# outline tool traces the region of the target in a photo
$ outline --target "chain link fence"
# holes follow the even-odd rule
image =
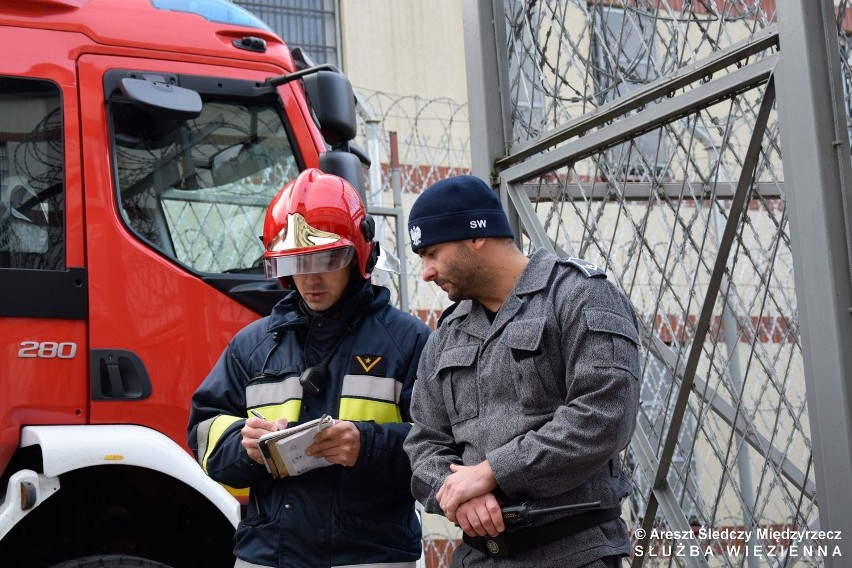
[[[357,95],[360,127],[357,143],[367,150],[374,164],[367,173],[368,181],[367,197],[368,207],[377,219],[377,234],[384,250],[398,251],[404,269],[398,277],[376,276],[381,282],[389,287],[398,305],[416,315],[428,324],[434,325],[442,310],[449,303],[445,295],[433,285],[425,282],[419,277],[422,268],[419,257],[410,252],[405,224],[395,225],[396,215],[405,215],[419,192],[434,183],[449,176],[470,172],[469,125],[466,105],[447,98],[427,99],[416,96],[402,96],[359,88]],[[400,206],[384,215],[386,208],[394,205]]]
[[[635,536],[633,566],[708,566],[823,565],[840,543],[792,538],[790,530],[819,527],[812,446],[779,129],[772,76],[778,55],[775,2],[714,1],[506,1],[505,21],[511,106],[511,151],[497,163],[530,249],[544,246],[600,264],[635,305],[643,326],[643,381],[639,428],[624,461],[633,475],[635,490],[623,514]],[[848,42],[845,0],[837,6],[837,29],[848,79]]]
[[[623,513],[636,539],[634,565],[763,566],[771,549],[777,564],[822,565],[822,550],[813,551],[814,543],[779,539],[773,531],[817,525],[813,462],[784,185],[777,118],[768,79],[778,48],[770,30],[775,22],[774,5],[738,2],[506,2],[505,20],[511,107],[511,151],[497,167],[511,176],[541,150],[534,145],[556,133],[565,159],[540,160],[533,175],[519,174],[511,196],[529,251],[548,242],[558,253],[582,257],[602,266],[635,305],[644,330],[641,424],[623,463],[633,475],[635,489]],[[430,183],[468,169],[467,108],[453,103],[367,92],[366,98],[381,126],[381,164],[391,163],[390,130],[400,136],[400,186],[405,204]],[[407,255],[410,310],[433,322],[447,300],[419,279],[419,258]],[[459,530],[426,516],[424,542],[427,566],[448,566]],[[624,126],[622,119],[636,117],[651,102],[674,100],[706,92],[697,102],[675,103],[656,120]],[[766,66],[725,88],[712,82],[767,60]],[[639,535],[684,528],[695,539],[640,539]],[[654,86],[680,70],[693,73],[681,83],[666,84],[664,93]],[[383,170],[381,196],[392,195],[393,172]],[[658,472],[666,472],[666,498],[654,496]],[[719,280],[714,269],[720,253],[729,259]],[[722,237],[729,219],[734,219],[733,239],[726,245]],[[687,557],[677,547],[698,545],[700,554]],[[748,193],[738,207],[734,202],[741,184]],[[707,298],[714,298],[709,316],[701,312]],[[625,100],[634,107],[606,114]]]

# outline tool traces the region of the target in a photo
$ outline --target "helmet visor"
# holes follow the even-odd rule
[[[345,247],[308,253],[264,258],[264,269],[267,278],[273,278],[315,273],[332,272],[347,267],[354,257],[354,247]]]

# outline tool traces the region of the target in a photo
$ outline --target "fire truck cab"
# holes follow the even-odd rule
[[[347,79],[328,66],[310,67],[259,20],[226,0],[0,0],[0,255],[0,557],[4,566],[232,567],[232,539],[241,506],[235,494],[206,477],[185,446],[190,398],[234,333],[269,310],[284,292],[262,275],[262,224],[266,206],[279,189],[306,167],[319,167],[363,187],[363,163],[350,143],[356,132],[354,97]]]

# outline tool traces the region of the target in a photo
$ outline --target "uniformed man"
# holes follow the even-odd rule
[[[528,258],[519,249],[497,195],[483,181],[471,176],[457,176],[436,183],[420,195],[410,211],[408,227],[413,250],[423,259],[423,280],[436,283],[455,302],[427,343],[420,360],[411,409],[414,426],[404,445],[413,465],[412,492],[428,511],[445,515],[464,530],[463,544],[454,552],[452,566],[618,567],[631,546],[619,503],[630,491],[630,481],[621,468],[620,453],[627,447],[635,427],[639,397],[638,335],[633,308],[596,265],[576,259],[563,259],[541,249]],[[539,508],[564,507],[561,511],[537,517],[526,526],[506,527],[500,508],[527,502]],[[580,507],[566,513],[566,504]]]
[[[393,568],[413,568],[421,553],[420,527],[410,490],[410,465],[402,446],[410,427],[409,404],[418,358],[429,333],[427,325],[390,305],[388,288],[371,285],[370,276],[379,257],[372,224],[354,187],[339,177],[309,168],[281,190],[269,206],[264,227],[264,266],[268,278],[277,278],[292,291],[274,307],[271,314],[238,331],[193,397],[187,440],[200,465],[213,479],[236,488],[250,487],[248,511],[235,533],[235,568],[307,568],[353,566]],[[336,423],[317,434],[306,454],[325,460],[327,466],[275,480],[266,469],[256,440],[266,433],[324,416],[336,418]]]

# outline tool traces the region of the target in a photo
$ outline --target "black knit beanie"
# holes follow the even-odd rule
[[[514,238],[498,195],[479,178],[468,175],[458,175],[438,182],[427,188],[416,200],[409,213],[408,227],[412,250],[416,253],[420,249],[440,243],[483,237],[503,237]]]

